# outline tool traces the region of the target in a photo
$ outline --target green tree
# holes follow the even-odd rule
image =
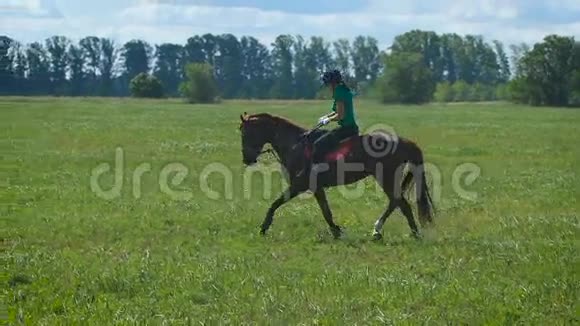
[[[12,45],[15,41],[8,37],[2,35],[0,38],[0,84],[4,85],[0,90],[0,94],[9,94],[13,91],[14,83],[13,66],[12,64],[13,60],[13,56],[11,52]]]
[[[79,45],[83,52],[83,56],[85,63],[85,81],[87,88],[86,94],[90,95],[94,95],[98,94],[99,88],[98,81],[99,83],[98,76],[100,75],[101,57],[101,39],[97,37],[93,36],[89,36],[80,40]]]
[[[152,56],[153,49],[148,43],[141,40],[132,40],[126,43],[125,43],[121,51],[120,56],[123,62],[124,74],[127,80],[132,80],[136,76],[142,73],[148,73],[150,68],[150,63]]]
[[[495,97],[496,91],[496,85],[488,85],[478,82],[470,86],[470,95],[468,99],[469,101],[474,102],[494,101],[497,98]]]
[[[70,45],[70,40],[63,36],[53,36],[45,41],[49,64],[49,71],[51,83],[51,93],[59,95],[64,95],[66,92],[66,86],[67,80],[66,75],[68,64],[68,57],[67,52]]]
[[[215,101],[218,94],[218,89],[216,83],[212,66],[207,63],[190,63],[185,68],[186,80],[180,85],[180,93],[189,103],[211,103]]]
[[[206,58],[203,48],[204,48],[204,41],[201,37],[196,35],[197,36],[190,37],[187,41],[184,47],[184,62],[183,66],[188,63],[198,63],[205,62]]]
[[[321,37],[312,36],[308,45],[308,56],[309,56],[317,75],[317,77],[323,73],[323,72],[336,67],[336,64],[332,56],[330,49],[330,43],[327,42]]]
[[[10,54],[9,56],[12,60],[12,66],[13,86],[12,90],[14,94],[21,95],[27,94],[30,88],[27,82],[26,75],[28,67],[28,64],[26,55],[25,50],[21,43],[16,41],[11,42]]]
[[[382,101],[386,103],[390,102],[411,103],[418,104],[428,102],[433,98],[433,94],[435,90],[435,84],[432,73],[426,64],[422,55],[418,53],[413,53],[397,52],[386,56],[385,63],[385,72],[380,83]]]
[[[431,31],[414,30],[395,37],[391,50],[394,52],[421,53],[427,66],[432,72],[434,80],[437,82],[441,81],[443,77],[444,67],[444,60],[441,54],[441,39],[435,32]]]
[[[217,37],[212,34],[208,33],[201,37],[202,44],[201,45],[204,56],[204,61],[208,63],[213,67],[215,63],[215,57],[218,50],[218,44]]]
[[[497,55],[497,59],[499,64],[499,68],[500,68],[498,81],[501,83],[505,83],[509,81],[511,77],[511,70],[510,66],[509,59],[506,53],[503,45],[500,41],[494,40],[495,51]]]
[[[129,88],[132,96],[140,98],[162,98],[164,95],[163,86],[158,78],[154,76],[150,75],[146,73],[140,73],[131,80]]]
[[[457,102],[461,102],[470,101],[471,91],[470,87],[468,83],[462,80],[455,82],[452,87],[454,96],[454,101]]]
[[[85,64],[82,47],[72,44],[69,48],[67,53],[69,66],[70,78],[70,95],[74,96],[78,96],[82,94],[84,89],[85,77]]]
[[[242,95],[249,98],[267,98],[270,94],[270,90],[272,82],[272,65],[270,53],[266,46],[261,44],[256,38],[243,36],[240,41],[242,64],[241,75],[243,79],[242,84]]]
[[[501,100],[503,101],[508,100],[510,99],[509,92],[509,83],[502,83],[504,84],[499,84],[496,88],[495,93],[495,97],[497,100]]]
[[[443,34],[440,39],[441,43],[441,50],[443,73],[442,79],[447,81],[452,84],[459,78],[458,73],[458,67],[459,53],[458,49],[462,46],[462,39],[459,35],[455,34]]]
[[[521,60],[530,50],[530,49],[529,45],[525,43],[522,43],[518,45],[514,44],[510,45],[511,55],[510,59],[511,61],[512,73],[517,76],[521,71],[522,69],[521,64]]]
[[[237,98],[241,92],[241,86],[243,81],[243,77],[241,74],[243,63],[241,53],[241,47],[237,38],[231,34],[219,35],[216,39],[217,51],[214,61],[214,72],[216,75],[217,83],[223,97],[226,98]]]
[[[304,40],[302,36],[296,36],[293,45],[294,58],[293,62],[294,66],[294,82],[295,90],[294,97],[304,99],[313,99],[316,95],[316,82],[317,78],[316,61],[309,44]]]
[[[485,42],[481,36],[469,35],[462,37],[456,34],[445,34],[440,38],[441,48],[442,72],[442,79],[446,80],[452,83],[461,80],[469,84],[480,83],[487,85],[495,84],[503,81],[509,79],[510,70],[509,63],[503,62],[501,55],[506,56],[500,43],[495,43],[495,51],[493,46]]]
[[[570,101],[570,105],[576,106],[580,106],[580,69],[576,69],[572,78],[572,89]]]
[[[476,57],[475,65],[477,72],[474,77],[475,77],[475,83],[480,83],[486,85],[494,85],[498,83],[501,79],[500,74],[501,68],[498,62],[498,59],[496,53],[490,44],[484,42],[482,38],[477,38],[477,41],[475,49]]]
[[[478,73],[476,65],[476,46],[477,40],[475,36],[471,35],[467,35],[466,37],[461,40],[461,43],[456,45],[457,58],[458,68],[458,79],[464,81],[468,84],[472,84],[476,81],[476,77]],[[466,98],[462,99],[466,101]]]
[[[154,48],[149,43],[142,40],[133,40],[124,44],[119,53],[121,60],[122,58],[123,67],[126,71],[124,72],[129,76],[136,76],[143,73],[148,73],[151,69],[151,64],[154,54]]]
[[[47,52],[44,46],[37,42],[35,42],[28,45],[26,52],[26,56],[28,65],[28,85],[30,89],[29,93],[36,95],[45,95],[49,93],[50,81],[50,64]]]
[[[371,37],[357,36],[353,42],[351,50],[351,54],[355,77],[357,82],[368,82],[373,83],[377,78],[381,66],[380,61],[380,52],[378,46],[378,41],[374,38]]]
[[[100,58],[99,62],[100,80],[100,95],[104,96],[108,96],[112,95],[113,90],[113,86],[114,68],[117,61],[118,55],[115,44],[111,39],[101,38],[99,42],[100,46]]]
[[[442,82],[437,84],[436,90],[434,96],[435,101],[444,103],[453,101],[455,96],[453,88],[449,82]]]
[[[574,47],[574,71],[572,72],[571,87],[571,95],[570,104],[574,106],[580,106],[580,42],[576,40]]]
[[[330,50],[330,44],[326,42],[320,37],[313,37],[307,42],[300,36],[296,36],[294,44],[294,73],[295,97],[298,98],[312,99],[316,97],[316,93],[319,85],[319,79],[321,74],[335,66]]]
[[[333,43],[334,55],[337,68],[344,74],[350,74],[351,64],[351,48],[350,43],[348,39],[339,39]]]
[[[573,87],[573,74],[578,69],[576,55],[576,45],[573,38],[554,35],[550,35],[545,37],[543,42],[538,43],[534,45],[533,49],[523,55],[518,64],[518,74],[512,89],[514,91],[516,100],[527,102],[534,105],[540,105],[563,106],[568,105]]]
[[[293,70],[293,56],[292,49],[294,42],[294,38],[290,35],[279,35],[272,44],[273,76],[274,80],[272,90],[272,97],[276,98],[285,99],[293,98],[293,85],[294,81]]]
[[[181,82],[183,73],[182,63],[184,52],[184,48],[178,44],[165,43],[160,45],[156,45],[155,58],[156,63],[154,69],[154,75],[159,79],[163,86],[165,91],[169,95],[177,95],[180,82]]]

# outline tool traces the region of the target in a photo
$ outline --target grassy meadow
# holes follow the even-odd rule
[[[580,110],[535,108],[505,104],[468,104],[415,106],[382,106],[370,101],[356,103],[362,130],[379,123],[393,127],[398,135],[412,139],[422,147],[426,160],[440,178],[429,179],[436,196],[436,228],[426,231],[423,241],[413,240],[403,215],[397,210],[385,223],[382,243],[371,241],[372,225],[388,203],[371,178],[360,184],[365,188],[341,187],[327,191],[336,222],[347,229],[343,239],[333,240],[314,198],[306,194],[279,208],[268,236],[259,237],[258,228],[269,206],[283,188],[275,174],[270,193],[262,191],[267,182],[257,174],[246,182],[238,129],[240,112],[280,114],[307,126],[330,108],[330,102],[234,101],[213,105],[188,105],[179,101],[85,98],[0,98],[0,237],[2,268],[0,276],[0,317],[10,324],[45,325],[168,324],[353,325],[381,324],[560,325],[580,323],[579,201],[580,195]],[[270,171],[277,166],[275,159],[264,155],[258,168]],[[457,167],[477,167],[478,175],[470,177]],[[344,192],[363,189],[364,195],[348,200]]]

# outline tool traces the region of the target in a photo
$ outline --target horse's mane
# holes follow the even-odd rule
[[[260,113],[252,115],[248,118],[266,119],[269,120],[273,122],[279,127],[284,127],[301,131],[303,131],[307,130],[307,129],[288,119],[280,116],[274,115],[267,113]]]

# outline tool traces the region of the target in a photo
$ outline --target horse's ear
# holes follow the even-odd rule
[[[245,120],[243,115],[240,115],[240,119],[243,123]]]

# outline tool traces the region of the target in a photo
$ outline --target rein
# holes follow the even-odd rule
[[[314,128],[308,131],[301,136],[299,142],[305,142],[311,134],[322,127],[322,125],[321,124],[317,124]],[[282,164],[282,161],[277,152],[271,148],[263,150],[261,150],[260,155],[264,154],[268,154],[268,153],[275,157],[278,162]]]
[[[283,163],[280,157],[277,152],[273,149],[271,148],[267,148],[269,149],[265,149],[260,152],[260,155],[267,154],[271,154],[279,163]],[[303,142],[307,140],[310,135],[311,134],[322,127],[321,123],[316,125],[316,126],[302,135],[299,141],[299,142]]]

